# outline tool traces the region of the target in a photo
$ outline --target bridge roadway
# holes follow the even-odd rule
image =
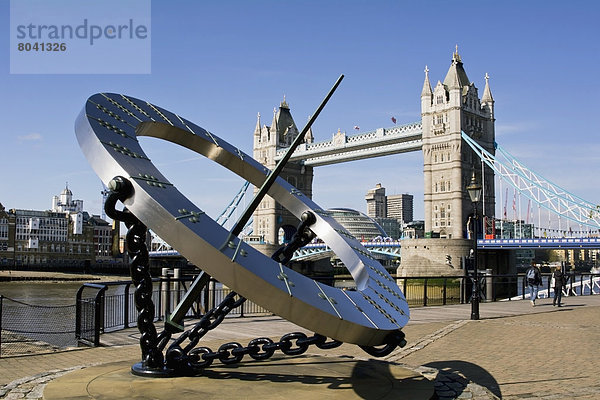
[[[462,398],[479,400],[486,399],[600,399],[600,386],[596,372],[600,367],[600,360],[596,351],[600,342],[600,295],[579,297],[566,297],[563,309],[552,307],[550,298],[539,300],[535,308],[527,301],[481,303],[481,321],[470,321],[470,304],[432,307],[411,308],[411,321],[404,328],[409,344],[388,356],[387,360],[415,369],[429,379],[435,380],[436,391],[440,399]],[[77,348],[70,351],[0,359],[0,399],[24,398],[36,400],[42,399],[46,385],[57,385],[61,375],[95,365],[107,365],[118,362],[128,366],[140,360],[139,335],[136,329],[128,329],[114,333],[101,335],[102,347],[90,348]],[[303,329],[277,317],[255,317],[251,318],[228,318],[220,326],[205,337],[202,344],[214,349],[224,342],[235,341],[245,344],[253,337],[266,336],[276,339],[286,333]],[[311,355],[365,360],[369,358],[358,346],[345,344],[334,350],[309,349]],[[173,385],[170,379],[156,380],[131,377],[139,385],[157,385],[156,395],[160,394],[160,385]],[[205,377],[197,377],[199,385],[205,383],[218,385],[227,381],[219,380],[207,382]],[[236,380],[234,373],[242,368],[233,366],[230,379]],[[66,396],[70,391],[70,387],[60,386]],[[250,367],[258,362],[247,360],[243,363]],[[308,391],[319,382],[305,384]],[[186,388],[180,387],[183,397]],[[113,398],[120,399],[117,393]]]
[[[290,161],[304,160],[305,165],[314,166],[320,166],[388,155],[422,150],[422,128],[421,121],[409,124],[396,126],[388,128],[380,128],[376,130],[349,136],[341,132],[334,134],[331,140],[315,143],[304,143],[299,145],[291,157]],[[277,152],[275,160],[279,161],[283,157],[287,150],[283,149]]]
[[[508,250],[526,248],[565,249],[580,249],[584,248],[593,249],[600,249],[600,238],[544,238],[522,239],[481,239],[477,241],[479,249],[503,249]],[[309,261],[323,258],[331,255],[332,251],[325,244],[319,243],[309,244],[295,252],[292,261],[301,260]],[[401,239],[400,241],[362,242],[363,246],[373,253],[388,256],[394,258],[401,257]],[[173,250],[166,250],[164,251],[156,251],[150,252],[150,257],[160,258],[161,257],[180,257],[179,251]]]
[[[600,238],[596,237],[590,237],[588,238],[536,238],[514,239],[488,239],[478,240],[478,248],[483,249],[508,249],[531,248],[562,249],[578,249],[583,248],[600,249]]]

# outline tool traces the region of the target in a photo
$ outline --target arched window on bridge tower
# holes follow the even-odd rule
[[[295,176],[288,176],[287,178],[287,182],[292,185],[292,186],[297,187],[297,180]]]

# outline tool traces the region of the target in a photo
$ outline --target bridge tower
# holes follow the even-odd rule
[[[289,106],[284,97],[278,109],[274,109],[273,119],[270,126],[262,125],[259,113],[254,133],[253,157],[272,171],[276,165],[275,157],[278,151],[287,149],[300,133],[292,117]],[[264,245],[256,246],[266,254],[271,255],[273,251],[279,247],[280,240],[289,240],[295,231],[299,220],[269,196],[266,195],[253,215],[253,235],[259,236]],[[300,162],[289,162],[279,176],[311,198],[312,198],[313,167],[304,165]],[[305,135],[304,143],[312,143],[314,139],[311,129]],[[283,236],[280,235],[280,229]]]
[[[451,65],[443,82],[438,81],[433,90],[430,83],[428,67],[425,71],[425,79],[421,96],[422,132],[423,141],[424,175],[425,227],[426,236],[458,239],[467,237],[467,223],[473,209],[466,188],[474,171],[477,180],[483,187],[483,197],[479,204],[478,214],[493,218],[495,209],[494,176],[492,169],[482,165],[479,158],[461,139],[461,130],[471,136],[488,151],[494,155],[495,128],[494,103],[489,86],[489,78],[486,73],[483,97],[479,99],[477,87],[468,78],[457,48],[452,57]],[[482,232],[480,223],[478,232]]]

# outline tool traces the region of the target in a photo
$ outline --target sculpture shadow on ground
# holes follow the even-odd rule
[[[283,383],[296,383],[307,386],[307,391],[312,386],[331,391],[339,391],[339,398],[358,398],[369,400],[388,398],[395,398],[403,393],[410,396],[399,398],[430,399],[433,395],[433,385],[423,376],[392,363],[375,360],[357,360],[350,358],[345,359],[340,357],[333,360],[329,360],[322,358],[301,357],[294,359],[287,359],[273,360],[266,363],[241,363],[236,366],[222,367],[205,370],[201,375],[207,378],[217,380],[226,380],[229,384],[237,381]],[[338,398],[335,394],[333,398]]]
[[[466,388],[469,382],[472,382],[487,389],[497,397],[502,398],[501,390],[497,381],[487,370],[475,364],[461,360],[448,360],[444,361],[438,361],[425,364],[424,366],[436,369],[440,372],[435,381],[446,385],[459,396]]]

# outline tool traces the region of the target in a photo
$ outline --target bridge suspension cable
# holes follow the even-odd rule
[[[216,219],[216,222],[223,226],[228,222],[232,215],[236,212],[237,208],[244,198],[247,193],[249,187],[249,183],[247,180],[239,190],[232,200]],[[172,250],[172,247],[153,232],[151,230],[152,240],[152,251],[165,251]],[[251,218],[247,223],[241,233],[242,236],[247,236],[252,234],[252,225],[253,219]]]
[[[228,205],[217,218],[216,222],[223,226],[229,221],[229,219],[234,213],[246,194],[250,182],[246,181]]]
[[[594,229],[600,229],[600,206],[584,200],[546,179],[525,166],[497,143],[494,143],[497,152],[496,156],[491,154],[466,134],[462,131],[462,138],[475,152],[485,164],[494,170],[497,176],[506,181],[519,192],[548,211],[563,218]],[[503,160],[499,158],[498,153],[502,156]]]

